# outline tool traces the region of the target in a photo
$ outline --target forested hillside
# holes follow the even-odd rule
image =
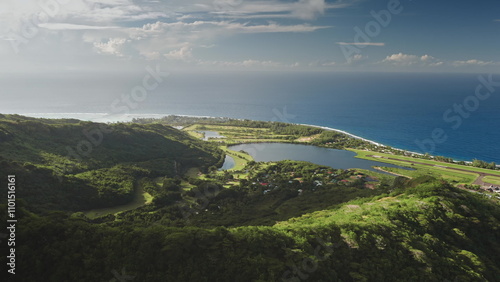
[[[198,140],[183,132],[162,124],[102,124],[69,120],[45,120],[0,115],[0,182],[6,192],[8,175],[16,175],[15,275],[8,281],[307,281],[500,281],[500,206],[496,198],[456,188],[444,180],[425,175],[410,179],[356,169],[342,170],[299,161],[257,162],[250,160],[237,169],[218,171],[225,154],[213,143]],[[137,191],[147,192],[152,198],[151,202],[132,209],[92,216],[82,212],[91,209],[117,206],[133,201]],[[7,222],[7,192],[0,199],[0,220]],[[10,253],[4,240],[0,245],[1,254]],[[301,131],[301,127],[283,127],[274,130]],[[7,256],[1,255],[0,264],[7,265]],[[236,152],[242,157],[250,157],[242,152]]]
[[[20,116],[1,115],[0,120],[0,175],[14,174],[18,176],[19,186],[24,188],[21,196],[33,206],[42,209],[58,209],[74,211],[123,204],[130,201],[137,183],[138,179],[181,175],[191,167],[199,167],[205,169],[210,166],[223,164],[223,153],[215,146],[193,138],[182,132],[164,125],[110,124],[103,124],[70,120],[48,120],[27,118]]]
[[[408,188],[401,188],[387,194],[350,201],[334,209],[323,210],[269,226],[245,226],[234,228],[167,227],[159,223],[147,225],[126,221],[113,224],[95,224],[81,218],[72,218],[60,213],[44,216],[38,216],[23,210],[18,231],[18,259],[20,263],[17,270],[24,279],[19,281],[35,281],[42,276],[47,281],[111,281],[117,272],[136,281],[389,281],[499,281],[500,228],[500,211],[499,206],[477,196],[432,179],[419,179],[405,184]]]

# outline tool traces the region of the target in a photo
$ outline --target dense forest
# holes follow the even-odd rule
[[[172,177],[183,174],[186,169],[194,166],[205,169],[212,165],[221,165],[224,158],[224,153],[214,145],[198,140],[170,127],[156,124],[146,125],[103,124],[70,120],[49,120],[26,118],[19,116],[4,115],[0,117],[0,175],[16,174],[24,190],[23,198],[39,209],[75,211],[117,205],[130,201],[138,182],[142,177],[151,179],[162,176]]]
[[[239,171],[217,171],[225,155],[215,144],[198,140],[183,132],[161,124],[102,124],[69,120],[44,120],[5,115],[0,117],[0,184],[5,190],[0,202],[0,220],[7,222],[7,175],[16,175],[16,275],[9,275],[9,281],[500,281],[500,207],[497,200],[454,187],[445,181],[428,176],[409,178],[384,175],[370,175],[358,170],[343,170],[297,161],[266,163],[250,161]],[[98,217],[87,217],[84,210],[120,205],[131,201],[138,187],[153,196],[152,202],[135,209]],[[0,264],[7,265],[8,246],[2,236]],[[273,130],[302,133],[302,127],[277,125]],[[312,130],[309,134],[319,134],[326,140],[338,137]],[[200,173],[186,173],[195,167]]]
[[[477,196],[432,179],[417,179],[390,193],[355,199],[332,208],[311,213],[269,226],[211,227],[204,228],[194,226],[172,227],[160,221],[146,224],[141,221],[126,220],[110,223],[95,223],[83,218],[56,212],[42,216],[29,212],[28,207],[20,208],[17,252],[19,281],[37,281],[42,276],[47,281],[115,281],[117,273],[137,281],[389,281],[499,281],[500,227],[500,211],[499,206]],[[4,219],[6,207],[0,209]],[[1,260],[5,266],[5,255]]]

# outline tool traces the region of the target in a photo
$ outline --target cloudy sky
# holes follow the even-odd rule
[[[231,69],[333,70],[472,72],[498,72],[500,64],[500,6],[497,0],[457,1],[405,0],[344,0],[336,1],[314,0],[61,0],[1,0],[0,6],[0,71],[14,73],[77,70],[122,70],[148,64],[152,62],[179,69]]]

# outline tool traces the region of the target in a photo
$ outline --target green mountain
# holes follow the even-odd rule
[[[123,204],[131,201],[139,179],[181,175],[190,167],[198,167],[205,169],[212,165],[218,165],[222,163],[224,156],[223,152],[213,145],[193,138],[181,131],[163,125],[111,124],[103,124],[73,120],[49,120],[28,118],[15,115],[0,115],[0,175],[14,174],[18,177],[23,199],[38,209],[75,211]]]
[[[17,270],[23,281],[36,281],[40,277],[45,277],[45,281],[112,281],[117,272],[138,281],[391,281],[499,281],[500,237],[500,209],[498,205],[471,193],[454,188],[445,183],[431,179],[419,179],[392,193],[350,201],[334,209],[328,209],[308,214],[269,226],[246,226],[231,228],[168,227],[158,223],[147,226],[129,221],[112,224],[95,224],[81,218],[72,218],[60,213],[44,216],[38,216],[23,209],[19,222],[17,258],[19,262]]]
[[[0,264],[8,265],[15,256],[15,275],[9,275],[9,281],[500,281],[500,207],[496,199],[456,188],[444,181],[427,176],[413,178],[378,176],[378,184],[362,172],[354,170],[338,170],[303,162],[247,163],[242,171],[216,172],[225,155],[213,144],[197,140],[178,130],[159,124],[114,124],[108,125],[70,120],[43,120],[12,116],[0,116],[0,186],[7,187],[7,175],[16,174],[15,240],[14,253],[1,236],[0,253]],[[154,198],[152,203],[133,209],[92,219],[77,211],[120,205],[132,201],[136,191],[146,191]],[[7,223],[8,211],[6,192],[0,201],[0,220]]]

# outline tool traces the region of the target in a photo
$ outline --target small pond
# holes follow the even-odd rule
[[[225,158],[225,160],[221,168],[219,168],[219,171],[223,170],[227,170],[233,168],[235,166],[235,162],[234,158],[228,155],[226,155]]]
[[[204,136],[203,140],[207,141],[211,138],[224,138],[226,137],[221,135],[217,132],[213,131],[196,131],[203,134],[204,134]]]

